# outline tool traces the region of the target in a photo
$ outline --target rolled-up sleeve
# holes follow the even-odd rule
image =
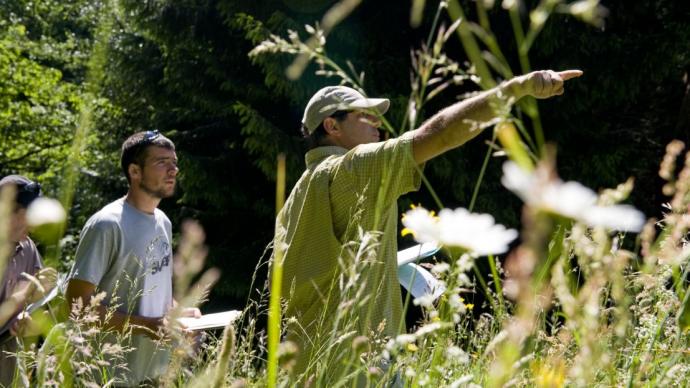
[[[413,156],[412,141],[412,133],[408,132],[397,138],[382,142],[361,145],[354,148],[346,154],[340,167],[343,173],[349,176],[356,188],[367,187],[370,193],[376,193],[376,200],[388,204],[396,200],[400,196],[411,191],[419,190],[421,182],[421,173],[423,166],[416,163]]]

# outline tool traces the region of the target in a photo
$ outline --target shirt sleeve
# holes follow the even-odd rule
[[[80,239],[75,256],[75,262],[69,276],[70,279],[77,279],[85,281],[95,285],[98,285],[110,266],[113,257],[117,254],[116,249],[116,240],[118,235],[119,229],[115,222],[106,220],[90,220],[81,232]]]
[[[396,201],[398,197],[406,193],[419,189],[421,182],[421,173],[423,166],[416,163],[413,156],[412,143],[413,137],[410,131],[397,138],[382,142],[361,145],[354,148],[345,155],[341,168],[345,169],[357,187],[362,188],[366,187],[370,193],[376,193],[376,201],[382,201],[386,204]]]

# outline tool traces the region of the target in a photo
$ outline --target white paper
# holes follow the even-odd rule
[[[397,262],[399,267],[404,265],[408,263],[415,262],[422,259],[429,257],[433,255],[440,250],[440,246],[435,243],[424,243],[419,245],[418,245],[402,250],[397,253]]]
[[[427,270],[413,263],[408,263],[398,267],[398,276],[400,284],[406,289],[416,298],[430,294],[435,301],[445,290],[445,286],[441,283]]]
[[[203,315],[199,318],[189,317],[182,317],[178,318],[178,321],[189,330],[201,330],[206,329],[221,328],[226,326],[230,323],[235,320],[241,315],[241,311],[237,310],[231,310],[229,311]]]

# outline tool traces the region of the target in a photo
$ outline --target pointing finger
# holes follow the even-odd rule
[[[557,73],[564,81],[579,77],[584,73],[580,70],[564,70],[566,71],[561,71]]]

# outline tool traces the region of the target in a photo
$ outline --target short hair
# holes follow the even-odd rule
[[[135,164],[143,167],[147,154],[148,147],[155,146],[169,149],[175,151],[175,144],[168,138],[163,135],[157,130],[151,131],[143,131],[135,133],[126,139],[122,145],[121,160],[121,168],[128,182],[132,181],[128,171],[129,164]]]
[[[308,151],[309,150],[316,148],[322,145],[324,140],[328,135],[323,125],[322,121],[317,128],[310,133],[307,127],[302,123],[301,130],[304,139],[307,144]],[[328,116],[335,119],[340,122],[346,119],[347,114],[351,112],[350,110],[339,110]]]

